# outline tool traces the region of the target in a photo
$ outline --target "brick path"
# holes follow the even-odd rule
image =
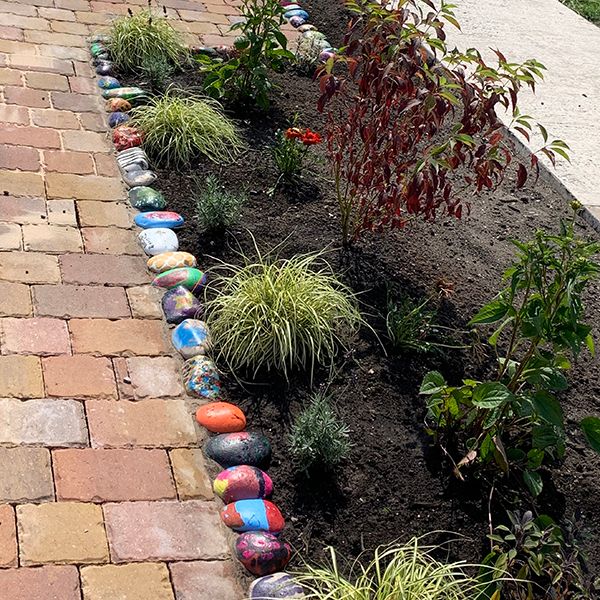
[[[0,277],[0,600],[237,600],[243,595],[233,580],[227,537],[220,523],[199,447],[202,440],[180,382],[180,361],[173,356],[159,308],[157,292],[147,285],[150,278],[131,227],[132,219],[106,133],[103,108],[89,63],[85,37],[113,14],[125,13],[129,5],[146,5],[146,0],[111,3],[82,0],[0,0]],[[229,0],[162,0],[190,42],[221,43],[236,9]]]

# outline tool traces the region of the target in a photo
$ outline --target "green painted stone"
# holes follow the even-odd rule
[[[168,270],[156,276],[152,282],[152,286],[168,289],[172,289],[178,286],[184,287],[194,293],[202,288],[206,282],[206,274],[198,269],[189,267],[182,267]]]
[[[121,87],[104,90],[101,95],[106,99],[117,98],[122,98],[128,100],[134,100],[141,97],[146,95],[145,91],[138,87]]]
[[[97,57],[99,55],[103,53],[107,50],[105,45],[101,43],[93,43],[90,48],[90,51],[93,57]]]
[[[131,188],[128,193],[131,205],[141,211],[146,211],[163,210],[166,206],[166,201],[163,195],[159,192],[147,186],[137,186]]]

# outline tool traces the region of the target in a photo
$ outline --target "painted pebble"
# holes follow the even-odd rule
[[[114,128],[124,124],[130,120],[130,116],[126,113],[118,111],[115,111],[109,115],[108,124],[110,128]]]
[[[196,421],[202,426],[214,433],[229,433],[242,431],[246,425],[246,419],[244,414],[239,407],[227,402],[211,402],[199,407],[196,412]],[[185,325],[184,321],[181,325]]]
[[[145,186],[138,186],[130,189],[128,193],[131,205],[141,211],[160,210],[164,209],[166,206],[166,202],[162,194],[152,188]]]
[[[258,433],[246,432],[237,432],[239,433],[222,434],[211,438],[207,443],[205,449],[207,456],[219,464],[224,468],[240,465],[249,465],[263,468],[267,466],[270,461],[271,455],[271,446],[266,437]]]
[[[107,90],[116,88],[120,88],[121,86],[120,82],[114,77],[110,76],[104,76],[97,79],[97,84],[100,89]]]
[[[202,398],[206,398],[210,400],[216,399],[221,394],[221,383],[219,374],[216,366],[212,360],[205,356],[199,355],[186,360],[182,368],[183,382],[187,393]]]
[[[91,44],[90,48],[90,52],[93,57],[96,58],[100,55],[107,52],[107,48],[106,47],[103,43],[99,42],[96,42]]]
[[[237,540],[235,546],[235,551],[236,557],[249,572],[257,576],[263,576],[272,574],[285,568],[289,562],[291,557],[291,549],[289,544],[278,539],[275,535],[265,532],[248,532],[240,535]]]
[[[176,212],[168,211],[150,211],[137,214],[134,218],[135,223],[140,227],[147,228],[168,228],[172,229],[182,227],[184,223],[184,218]]]
[[[299,32],[303,33],[307,31],[316,30],[316,28],[314,25],[310,24],[302,24],[298,29]]]
[[[102,61],[96,66],[95,70],[96,74],[103,76],[110,75],[113,73],[114,69],[113,63],[108,61]]]
[[[250,600],[277,600],[281,599],[290,600],[294,600],[306,598],[302,587],[296,581],[293,576],[285,572],[279,572],[259,578],[252,582],[249,589],[249,596]]]
[[[188,318],[193,318],[200,317],[203,312],[203,307],[199,300],[188,290],[182,287],[177,287],[166,292],[162,299],[162,308],[167,322],[171,324],[178,324]]]
[[[211,341],[209,331],[207,326],[203,321],[194,319],[186,319],[172,331],[172,343],[176,350],[185,358],[191,358],[198,355],[205,355],[211,347]],[[229,431],[240,431],[243,427],[239,429],[229,429]]]
[[[129,100],[136,99],[146,95],[145,91],[138,87],[120,87],[105,90],[101,93],[105,99],[118,98]]]
[[[197,262],[195,257],[191,254],[184,252],[172,252],[168,253],[164,253],[150,258],[147,263],[149,270],[155,273],[160,273],[171,269],[183,267],[196,267]]]
[[[128,187],[145,186],[149,186],[157,180],[157,177],[155,173],[147,169],[133,168],[133,163],[122,169],[121,173],[123,180]]]
[[[319,58],[320,62],[325,62],[331,58],[335,58],[335,52],[329,49],[325,49],[320,53]]]
[[[209,57],[214,58],[218,55],[216,51],[213,47],[201,46],[192,46],[190,49],[191,53],[195,55],[204,55]]]
[[[122,172],[131,173],[132,171],[147,170],[149,169],[149,159],[141,147],[136,147],[118,152],[116,157],[118,166]]]
[[[301,9],[294,9],[284,13],[284,18],[289,20],[293,17],[300,17],[304,19],[304,20],[308,20],[309,19],[309,15],[305,10]]]
[[[150,256],[154,256],[166,252],[173,252],[178,250],[179,242],[176,234],[173,230],[166,228],[153,228],[151,229],[146,229],[139,233],[138,237],[140,245],[146,254]]]
[[[139,146],[142,144],[144,136],[143,132],[137,128],[124,125],[122,125],[113,130],[113,142],[117,150],[120,151]]]
[[[130,111],[132,107],[130,102],[122,98],[112,98],[107,101],[105,105],[106,112],[118,112],[116,111],[125,112]]]
[[[285,8],[285,12],[288,12],[294,10],[302,10],[302,8],[299,4],[295,3],[289,3],[291,4],[287,4],[283,7]]]
[[[304,24],[305,24],[306,20],[303,18],[299,16],[294,16],[289,19],[289,21],[290,25],[295,28],[298,28]]]
[[[302,35],[303,38],[310,39],[315,39],[313,40],[322,39],[320,40],[326,39],[326,37],[323,33],[313,29],[314,30],[309,30],[305,31]]]
[[[258,499],[269,497],[273,491],[273,483],[268,474],[258,468],[247,465],[239,465],[224,470],[218,474],[213,483],[213,491],[227,504],[240,500],[249,499]]]
[[[201,271],[194,268],[184,267],[169,270],[157,275],[152,282],[152,286],[170,289],[177,286],[182,286],[188,289],[193,293],[198,291],[203,287],[206,282],[206,275]]]
[[[284,519],[280,511],[275,504],[267,500],[259,499],[248,499],[231,503],[225,506],[221,511],[221,518],[225,525],[238,532],[259,531],[267,531],[271,533],[278,533],[282,531],[285,525]]]

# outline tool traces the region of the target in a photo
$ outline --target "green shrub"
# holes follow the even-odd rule
[[[163,56],[158,57],[149,57],[143,61],[140,70],[154,93],[164,93],[167,87],[169,77],[172,75],[174,69],[170,62]]]
[[[238,223],[240,216],[241,209],[246,200],[244,195],[231,193],[224,189],[215,175],[208,175],[203,183],[198,177],[194,179],[195,192],[194,197],[196,212],[196,217],[200,225],[204,230],[214,233],[220,233]]]
[[[147,105],[134,108],[131,113],[132,117],[131,123],[145,131],[144,148],[158,163],[167,166],[178,166],[189,164],[191,160],[199,155],[204,155],[216,162],[222,163],[234,159],[243,145],[234,123],[225,116],[216,102],[196,95],[181,95],[169,89],[164,96],[152,98]]]
[[[308,471],[317,466],[330,469],[338,465],[348,454],[350,449],[349,434],[349,428],[336,415],[331,405],[329,397],[323,393],[317,393],[311,398],[310,403],[296,418],[292,428],[290,439],[290,451],[301,470]]]
[[[134,14],[116,19],[111,26],[109,34],[110,38],[107,43],[112,58],[119,70],[126,72],[141,72],[143,65],[156,60],[175,66],[184,64],[188,59],[188,52],[179,33],[171,26],[167,19],[157,16],[150,10],[143,10]]]
[[[221,292],[207,304],[208,322],[218,355],[235,375],[250,372],[254,374],[261,370],[280,372],[286,376],[296,368],[308,368],[312,374],[316,365],[331,365],[339,347],[343,347],[348,336],[356,331],[363,321],[358,310],[354,296],[333,274],[331,268],[323,259],[323,253],[301,255],[288,259],[269,258],[258,253],[253,263],[245,256],[243,266],[223,264],[224,274],[215,276],[214,283]]]

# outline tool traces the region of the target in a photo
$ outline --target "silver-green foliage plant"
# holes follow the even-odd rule
[[[324,393],[319,392],[312,397],[308,406],[295,418],[290,437],[290,452],[301,470],[308,472],[315,467],[334,469],[348,454],[350,449],[349,430],[347,426],[337,415],[331,404],[330,398]]]
[[[312,374],[317,365],[331,365],[339,349],[345,347],[350,335],[356,332],[363,321],[353,293],[338,280],[323,256],[323,252],[300,255],[287,259],[261,255],[258,251],[254,261],[243,255],[243,265],[224,264],[212,279],[219,293],[207,303],[208,322],[218,358],[237,376],[249,373],[254,376],[260,371],[275,371],[287,377],[295,369],[309,369]]]
[[[197,220],[203,230],[213,233],[221,233],[238,223],[242,207],[246,200],[246,196],[242,194],[231,193],[224,188],[217,177],[209,174],[203,182],[198,177],[194,177],[194,198]]]
[[[112,58],[118,69],[124,72],[141,72],[144,65],[150,61],[159,60],[174,66],[180,66],[189,61],[189,53],[179,32],[173,28],[166,18],[160,17],[148,9],[116,19],[111,26],[107,44]]]
[[[189,164],[196,157],[203,155],[215,162],[222,163],[233,160],[242,148],[243,144],[235,124],[222,113],[220,106],[216,101],[193,94],[185,94],[170,88],[163,96],[154,97],[145,105],[133,108],[131,124],[144,131],[144,150],[162,166],[178,167]]]

